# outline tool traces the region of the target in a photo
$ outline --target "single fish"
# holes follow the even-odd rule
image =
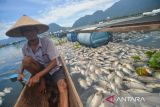
[[[108,80],[112,80],[115,76],[115,72],[113,72],[109,74],[107,78]]]
[[[94,66],[96,65],[90,65],[89,68],[90,71],[93,72],[94,72],[96,67]]]
[[[115,83],[111,82],[110,81],[110,86],[113,91],[117,93],[118,91],[116,86]]]
[[[160,79],[153,78],[153,77],[142,76],[139,76],[135,77],[135,78],[143,82],[149,83],[153,83],[160,82]]]
[[[95,74],[100,75],[102,75],[103,71],[102,73],[101,69],[97,68],[95,70]]]
[[[86,79],[88,86],[91,86],[93,82],[93,81],[90,77],[86,77]]]
[[[102,100],[103,96],[102,92],[96,92],[89,106],[90,107],[98,107],[100,104]]]
[[[142,84],[143,83],[138,80],[130,77],[125,76],[123,79],[126,79],[128,81],[134,82]]]
[[[125,67],[130,70],[135,71],[135,68],[130,64],[125,63],[123,64],[124,66]]]
[[[5,93],[10,93],[12,89],[11,87],[7,88],[6,88],[2,91]]]
[[[102,87],[100,87],[96,85],[95,85],[92,87],[96,90],[105,94],[109,93],[111,92],[109,92],[105,89]]]
[[[78,81],[81,87],[85,89],[88,89],[89,88],[87,82],[84,80],[80,78],[79,77]]]
[[[114,79],[114,81],[117,87],[120,89],[122,88],[122,80],[119,76],[115,76]]]
[[[151,88],[160,88],[160,84],[158,83],[148,83],[146,86],[146,87]]]
[[[90,107],[89,106],[94,96],[94,94],[93,94],[89,96],[86,103],[86,107]]]
[[[98,78],[96,74],[94,73],[92,73],[89,75],[90,77],[93,81],[97,81],[97,77]]]
[[[132,73],[129,69],[125,68],[122,68],[122,71],[127,74],[130,75],[132,75]]]
[[[147,90],[148,88],[142,83],[138,83],[130,81],[124,81],[124,84],[129,88],[131,88],[142,89]]]
[[[133,93],[151,93],[147,91],[142,89],[129,89],[125,91],[128,91],[126,92]]]
[[[5,92],[0,92],[0,97],[2,97],[6,95]]]
[[[124,74],[120,71],[119,70],[115,70],[116,74],[120,77],[123,78],[124,76]]]
[[[100,68],[102,72],[106,74],[110,74],[109,70],[102,68]]]

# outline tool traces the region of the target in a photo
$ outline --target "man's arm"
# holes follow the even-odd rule
[[[49,64],[47,67],[37,74],[37,76],[38,74],[41,79],[44,75],[45,75],[49,73],[53,68],[57,66],[57,62],[56,59],[53,59]]]
[[[46,68],[41,71],[32,77],[30,78],[29,83],[29,84],[27,85],[32,86],[36,83],[42,79],[43,79],[44,76],[50,72],[50,70],[54,68],[55,66],[56,68],[57,63],[56,59],[53,59]]]

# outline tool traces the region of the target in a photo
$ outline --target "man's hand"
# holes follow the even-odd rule
[[[29,81],[28,85],[29,87],[33,86],[37,83],[40,82],[41,77],[40,76],[38,72],[37,74],[30,78]]]
[[[18,79],[20,81],[22,81],[24,78],[24,74],[19,74]]]

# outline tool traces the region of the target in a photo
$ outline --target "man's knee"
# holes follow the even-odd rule
[[[25,56],[22,62],[22,63],[24,67],[24,68],[29,67],[33,59],[31,59],[33,58],[29,56]]]
[[[57,85],[60,93],[66,93],[67,91],[67,85],[65,80],[64,79],[60,79],[59,81],[58,79]]]

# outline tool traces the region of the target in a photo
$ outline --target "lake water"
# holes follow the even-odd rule
[[[13,107],[23,87],[20,82],[11,80],[10,77],[14,76],[15,73],[17,73],[17,69],[18,69],[21,63],[22,58],[22,54],[21,49],[23,43],[15,45],[14,45],[1,48],[0,49],[0,101],[1,105],[0,106],[3,107]],[[9,92],[5,92],[6,89],[7,91],[7,89],[11,91]]]
[[[22,53],[21,49],[24,43],[19,43],[21,44],[8,46],[6,47],[0,48],[0,107],[13,107],[23,87],[23,86],[20,82],[11,80],[10,77],[12,77],[17,71],[21,63],[22,57]],[[156,36],[147,36],[140,39],[135,39],[131,41],[129,41],[129,43],[139,45],[153,47],[160,48],[160,44],[159,46],[160,40],[160,35]],[[9,90],[11,90],[7,93],[3,92],[8,89]]]

